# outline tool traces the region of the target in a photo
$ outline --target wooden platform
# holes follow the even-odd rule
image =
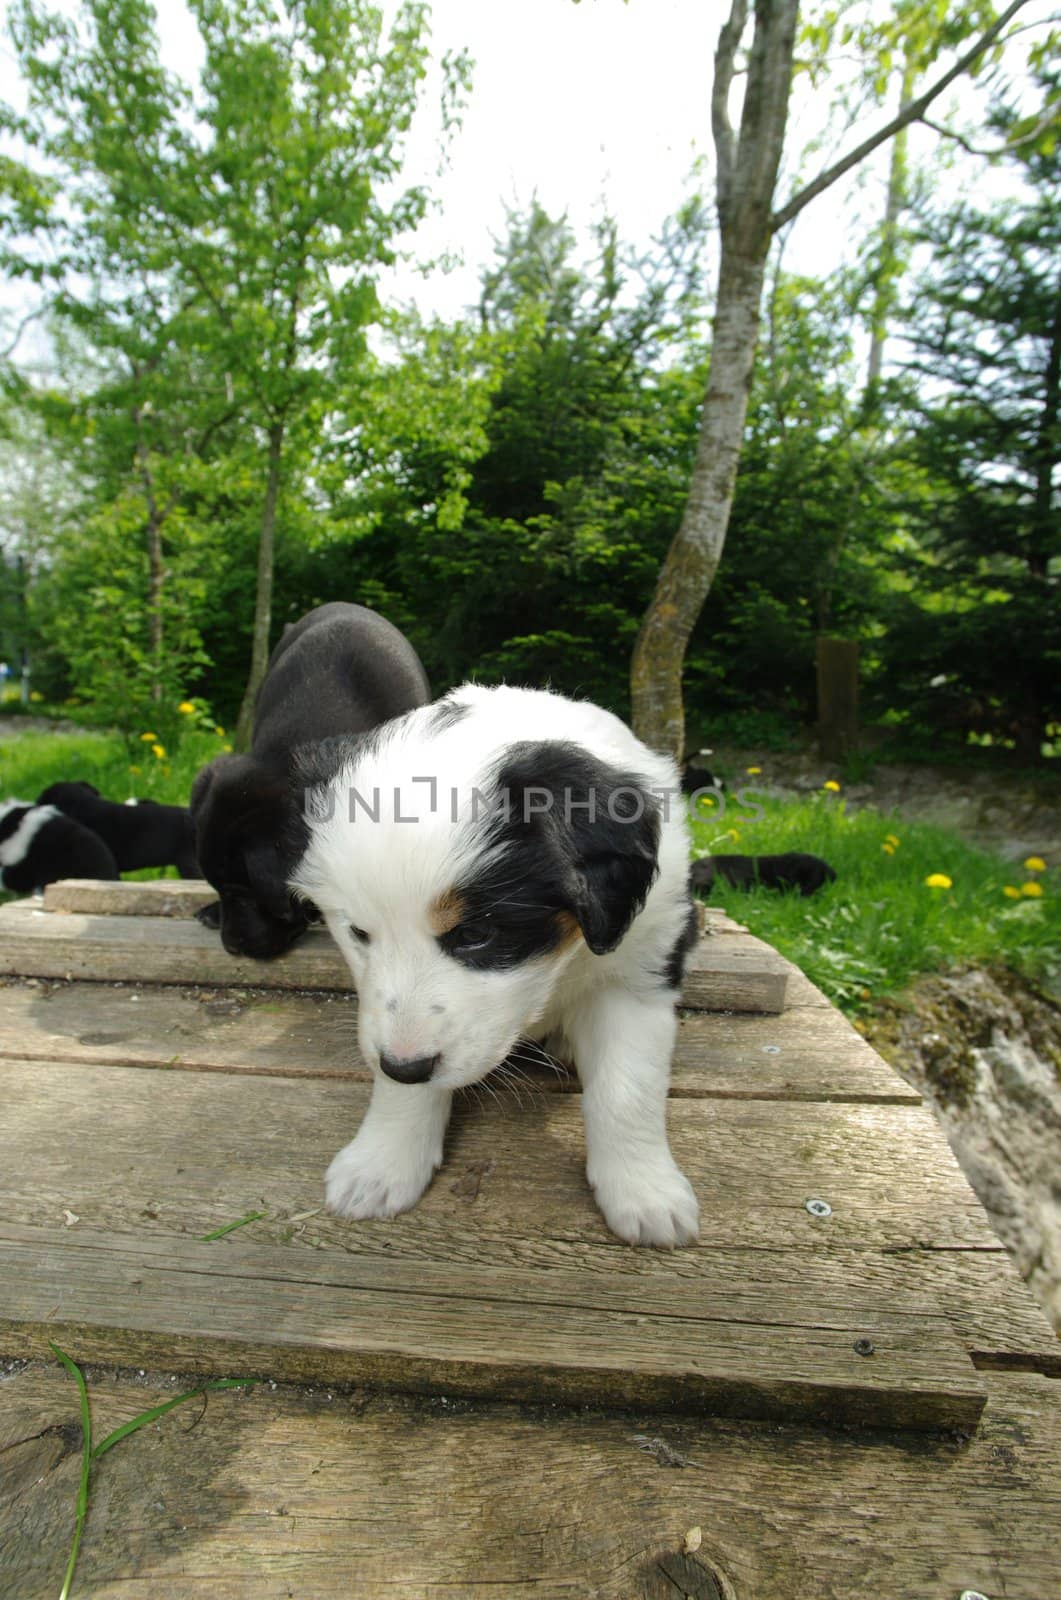
[[[322,1212],[322,1169],[357,1126],[369,1084],[356,1052],[354,1002],[323,932],[270,965],[236,962],[189,915],[203,891],[173,884],[55,887],[45,903],[0,908],[0,1068],[6,1140],[0,1187],[0,1355],[30,1362],[0,1387],[0,1595],[57,1595],[69,1545],[77,1474],[76,1390],[47,1352],[50,1338],[88,1365],[97,1434],[173,1391],[170,1374],[255,1375],[254,1390],[213,1396],[203,1419],[176,1411],[101,1459],[74,1595],[255,1596],[583,1596],[956,1596],[965,1588],[1008,1600],[1061,1598],[1055,1528],[1061,1508],[1061,1352],[919,1099],[799,973],[720,914],[711,913],[685,1000],[672,1092],[671,1143],[702,1201],[700,1245],[671,1254],[627,1249],[608,1234],[585,1185],[577,1079],[528,1064],[522,1084],[468,1093],[454,1118],[444,1166],[419,1208],[389,1223],[342,1224]],[[204,1237],[256,1212],[257,1219],[218,1239]]]

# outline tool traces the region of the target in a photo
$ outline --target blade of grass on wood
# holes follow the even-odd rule
[[[200,1242],[210,1242],[250,1223],[264,1218],[266,1213],[259,1211],[247,1215],[200,1237]]]
[[[148,1409],[117,1427],[92,1449],[92,1459],[96,1460],[121,1440],[180,1405],[208,1392],[244,1387],[254,1383],[254,1379],[221,1379],[202,1384],[195,1388]]]
[[[83,1375],[80,1369],[67,1354],[51,1342],[49,1347],[75,1380],[79,1391],[82,1434],[82,1460],[76,1508],[76,1518],[74,1538],[59,1600],[67,1600],[75,1567],[88,1505],[88,1486],[92,1455],[91,1424],[87,1391]]]

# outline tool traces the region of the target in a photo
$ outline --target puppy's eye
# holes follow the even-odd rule
[[[349,932],[354,939],[362,945],[366,945],[370,943],[370,934],[363,929],[350,923],[349,928]]]
[[[479,950],[487,947],[495,938],[496,930],[491,924],[484,922],[471,922],[459,925],[452,930],[449,937],[450,948],[457,952],[463,952]]]

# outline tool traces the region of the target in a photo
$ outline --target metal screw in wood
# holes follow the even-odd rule
[[[810,1198],[805,1201],[805,1208],[812,1216],[823,1218],[831,1216],[832,1212],[831,1206],[823,1200],[816,1198]]]

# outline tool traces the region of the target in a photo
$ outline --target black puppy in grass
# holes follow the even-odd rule
[[[693,862],[689,880],[694,890],[710,889],[718,878],[744,891],[759,886],[777,890],[796,889],[806,898],[837,878],[836,870],[821,858],[802,852],[787,852],[778,854],[754,856],[740,855],[713,855]]]
[[[109,848],[120,872],[174,865],[184,878],[198,878],[200,874],[195,852],[194,828],[189,810],[181,807],[142,800],[133,805],[106,800],[91,783],[78,781],[52,784],[38,798],[38,804],[55,806],[68,817],[91,829]]]
[[[200,920],[218,927],[229,953],[269,960],[286,950],[310,923],[312,911],[289,894],[286,881],[305,848],[306,836],[299,795],[294,782],[296,752],[334,737],[361,735],[429,701],[429,684],[416,652],[402,633],[377,612],[353,603],[332,602],[316,608],[286,630],[272,653],[256,704],[254,731],[250,754],[220,756],[197,775],[190,796],[201,872],[219,894],[219,904],[200,913]]]

